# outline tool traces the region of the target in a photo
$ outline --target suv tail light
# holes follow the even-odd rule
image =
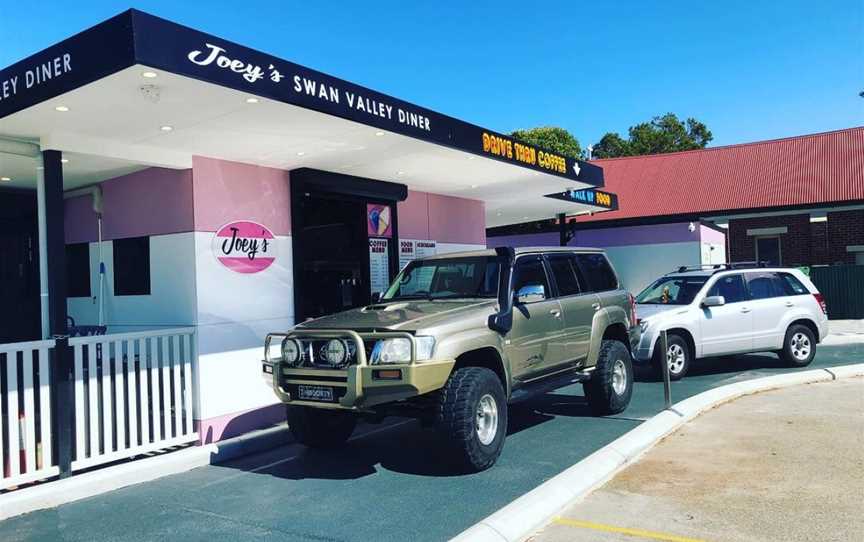
[[[828,314],[827,305],[824,299],[824,296],[820,293],[814,293],[813,296],[819,305],[824,314],[826,315]]]
[[[631,325],[637,325],[638,323],[636,308],[636,304],[634,296],[630,293],[628,293],[629,303],[630,301],[631,317]]]

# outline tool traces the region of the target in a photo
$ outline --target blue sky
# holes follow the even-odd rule
[[[644,1],[596,2],[474,2],[276,1],[142,1],[131,4],[120,1],[0,0],[0,66],[5,66],[132,6],[468,121],[504,132],[539,125],[560,125],[574,133],[584,145],[597,141],[607,131],[625,132],[630,125],[670,111],[682,117],[693,116],[705,122],[715,135],[713,146],[824,131],[864,124],[864,50],[864,4],[861,0],[712,2]]]

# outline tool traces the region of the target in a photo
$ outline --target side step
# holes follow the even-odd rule
[[[524,383],[517,389],[512,392],[509,403],[513,404],[521,402],[536,396],[544,394],[566,386],[586,381],[590,379],[592,370],[587,371],[571,368],[559,373],[543,377]]]

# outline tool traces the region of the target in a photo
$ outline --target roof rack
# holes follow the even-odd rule
[[[713,270],[714,273],[727,270],[754,268],[764,268],[769,266],[769,262],[763,261],[745,261],[741,262],[734,262],[715,264],[705,264],[694,266],[681,266],[669,273],[682,273],[692,271]]]

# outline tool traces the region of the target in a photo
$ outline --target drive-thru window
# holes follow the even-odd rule
[[[615,207],[617,199],[602,190],[602,169],[269,55],[136,11],[128,11],[0,71],[0,177],[0,255],[0,275],[5,308],[0,315],[0,360],[5,418],[0,435],[0,457],[18,458],[18,414],[22,415],[27,458],[4,470],[3,484],[45,474],[55,466],[64,472],[180,443],[223,439],[272,422],[285,416],[257,375],[264,334],[289,328],[298,321],[370,303],[374,292],[383,292],[403,264],[418,256],[486,247],[486,227]],[[61,417],[56,425],[29,422],[51,411]],[[53,367],[71,367],[70,383]],[[31,395],[26,390],[42,386],[51,393]],[[65,339],[70,331],[94,336]],[[63,441],[51,448],[47,439]]]

